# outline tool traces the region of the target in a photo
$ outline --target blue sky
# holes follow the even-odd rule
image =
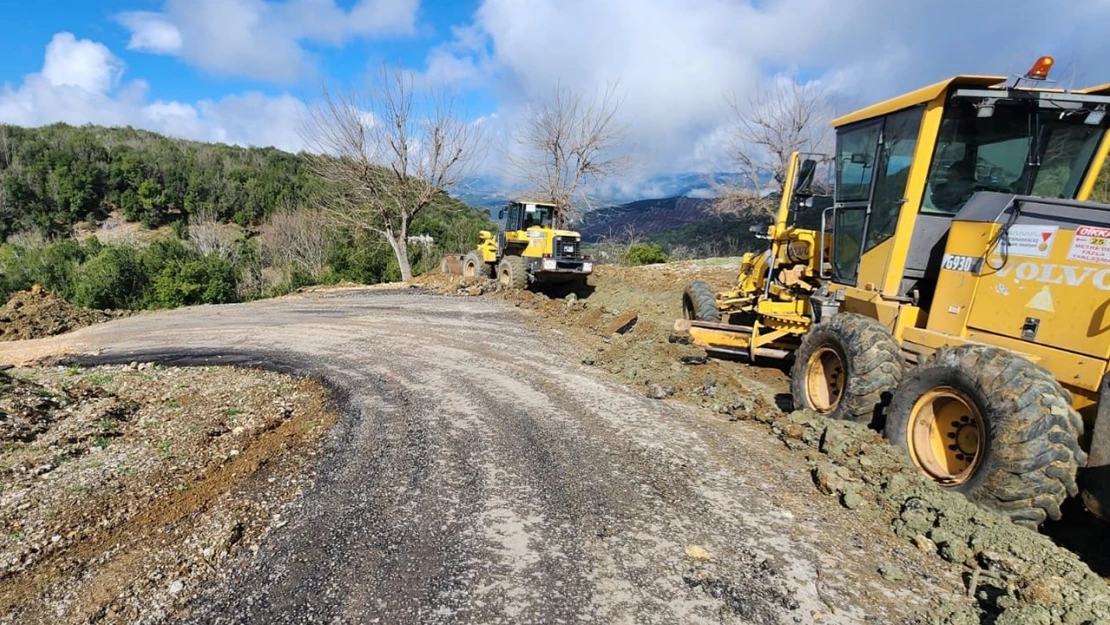
[[[621,102],[619,114],[635,164],[625,177],[632,185],[640,175],[718,169],[726,163],[734,118],[727,97],[739,101],[788,75],[826,90],[839,113],[959,73],[1019,73],[1041,54],[1057,55],[1056,77],[1065,87],[1110,82],[1110,0],[933,0],[925,3],[878,0],[305,0],[1,0],[0,122],[35,126],[58,121],[136,126],[186,138],[303,149],[297,123],[318,96],[320,84],[363,85],[382,62],[400,64],[429,84],[457,92],[471,117],[489,120],[494,140],[506,144],[530,104],[547,98],[557,84],[589,96],[616,84]]]

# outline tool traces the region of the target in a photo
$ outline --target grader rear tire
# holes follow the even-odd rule
[[[1011,352],[991,346],[969,345],[939,351],[934,357],[908,374],[892,398],[884,435],[907,455],[925,474],[949,490],[957,491],[980,505],[1007,515],[1016,523],[1035,528],[1048,519],[1059,520],[1064,499],[1077,494],[1076,473],[1087,461],[1078,443],[1084,431],[1083,421],[1071,405],[1070,396],[1047,370]]]
[[[888,329],[874,319],[853,313],[839,313],[827,322],[814,326],[804,338],[796,354],[791,376],[791,388],[795,409],[807,409],[832,419],[852,421],[872,425],[879,425],[883,405],[902,379],[905,367],[900,348]]]
[[[707,322],[720,323],[721,317],[714,291],[710,285],[703,281],[696,281],[689,284],[685,289],[683,295],[683,313],[685,319]]]
[[[467,254],[464,258],[462,266],[462,275],[465,277],[472,277],[489,278],[489,267],[475,251]]]
[[[528,282],[526,265],[524,259],[518,256],[505,256],[498,265],[497,273],[499,282],[506,288],[519,289],[523,289],[527,287]]]

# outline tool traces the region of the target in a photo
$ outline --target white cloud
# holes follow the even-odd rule
[[[131,12],[118,15],[118,21],[132,33],[127,49],[136,51],[171,55],[179,53],[182,47],[182,37],[178,29],[161,14],[149,12]]]
[[[55,34],[47,49],[41,76],[53,86],[73,86],[92,92],[103,92],[116,86],[124,68],[105,45],[87,40],[78,40],[70,33]]]
[[[304,118],[306,107],[301,101],[289,95],[271,96],[258,93],[247,93],[191,103],[148,99],[148,86],[144,81],[136,80],[121,83],[124,65],[105,45],[88,40],[79,40],[69,33],[58,33],[47,46],[43,71],[26,76],[19,87],[5,86],[0,91],[0,123],[33,126],[62,122],[78,125],[87,123],[111,126],[129,125],[183,138],[248,145],[269,146],[295,151],[305,147],[298,134],[300,121]]]
[[[731,115],[725,94],[744,95],[777,75],[790,72],[828,88],[842,112],[960,73],[1021,73],[1039,54],[1054,53],[1058,56],[1057,78],[1079,85],[1110,81],[1103,59],[1110,53],[1110,42],[1103,33],[1110,20],[1110,3],[1016,0],[1002,5],[990,0],[938,0],[934,2],[891,2],[881,0],[532,0],[483,0],[467,27],[456,31],[454,41],[430,52],[425,73],[430,78],[462,88],[493,85],[503,121],[517,120],[528,101],[547,97],[557,83],[590,95],[616,83],[623,98],[619,121],[628,127],[629,143],[646,172],[695,170],[720,160],[727,145]]]
[[[129,48],[147,52],[173,55],[208,72],[221,75],[231,75],[282,83],[288,83],[313,75],[317,62],[302,44],[309,43],[339,46],[354,38],[400,35],[413,33],[419,0],[360,0],[349,10],[338,7],[335,0],[287,0],[280,2],[261,0],[166,0],[162,12],[136,12],[120,14],[116,19],[132,33]]]

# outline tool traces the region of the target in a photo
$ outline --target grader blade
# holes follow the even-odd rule
[[[759,357],[774,359],[783,359],[789,356],[789,351],[765,347],[756,348],[753,353],[751,345],[754,329],[749,326],[736,325],[679,319],[675,322],[674,329],[675,333],[689,336],[692,344],[703,348],[712,355],[746,358]]]

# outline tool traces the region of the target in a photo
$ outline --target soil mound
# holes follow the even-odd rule
[[[60,334],[129,314],[121,311],[102,311],[87,309],[74,305],[36,285],[31,290],[16,292],[0,310],[0,341],[11,341],[38,338]]]

